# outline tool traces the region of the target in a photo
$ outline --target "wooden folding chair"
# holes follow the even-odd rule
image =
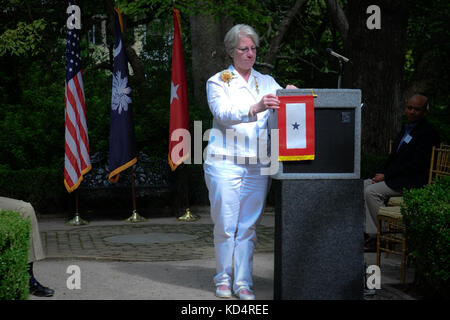
[[[390,197],[387,207],[381,207],[377,215],[377,265],[380,266],[381,252],[386,252],[386,256],[390,253],[396,254],[401,256],[401,283],[405,282],[406,248],[406,242],[404,234],[405,230],[405,227],[402,221],[401,206],[403,202],[403,197]],[[439,148],[433,146],[430,164],[429,178],[428,183],[432,183],[440,177],[450,175],[450,145],[441,144]],[[400,244],[402,249],[396,250],[395,245]]]

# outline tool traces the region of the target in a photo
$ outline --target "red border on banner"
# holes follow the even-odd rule
[[[278,111],[279,145],[279,154],[278,161],[285,161],[314,160],[315,152],[315,146],[314,107],[314,98],[311,94],[307,96],[278,96],[280,103],[280,107]],[[286,104],[290,103],[305,103],[306,134],[306,148],[300,149],[287,149],[286,144]]]

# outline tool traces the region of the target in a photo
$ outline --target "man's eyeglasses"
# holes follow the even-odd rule
[[[246,47],[242,48],[235,48],[242,53],[248,53],[250,49],[252,52],[256,52],[257,48],[258,47],[254,47],[248,48],[250,47]]]

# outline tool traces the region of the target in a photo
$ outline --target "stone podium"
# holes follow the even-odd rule
[[[363,202],[363,183],[360,177],[361,95],[360,90],[348,89],[312,89],[317,96],[314,100],[315,128],[315,159],[304,161],[288,161],[280,162],[278,172],[272,176],[275,195],[275,248],[274,299],[291,300],[322,299],[363,299],[364,273],[363,237],[364,225]],[[277,96],[296,95],[311,95],[311,89],[278,90]]]

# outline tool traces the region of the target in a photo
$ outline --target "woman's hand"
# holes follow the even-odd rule
[[[255,116],[257,113],[262,112],[268,109],[278,109],[279,107],[280,102],[275,94],[267,94],[256,104],[251,106],[249,110],[249,116]]]
[[[285,89],[299,89],[294,85],[287,85]]]

